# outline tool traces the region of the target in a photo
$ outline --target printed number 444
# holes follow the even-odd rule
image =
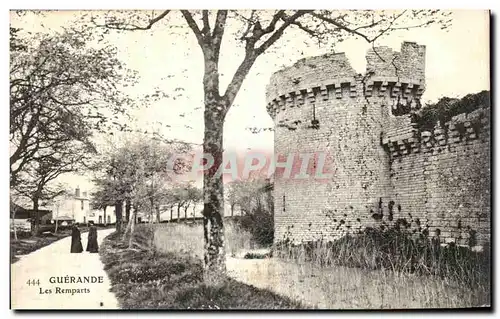
[[[38,279],[34,280],[36,279],[31,279],[27,281],[27,285],[31,286],[31,285],[35,286],[36,285],[40,285],[40,280]]]

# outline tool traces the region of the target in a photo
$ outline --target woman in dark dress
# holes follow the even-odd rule
[[[89,229],[87,245],[87,249],[86,250],[91,253],[97,253],[98,251],[97,234],[97,230],[96,226],[92,224]]]
[[[81,235],[79,230],[76,224],[72,226],[72,234],[71,249],[71,253],[79,253],[83,252],[83,247],[81,241]]]

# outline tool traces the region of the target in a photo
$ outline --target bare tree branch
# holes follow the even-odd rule
[[[191,13],[187,10],[180,10],[183,15],[188,25],[191,29],[195,35],[200,45],[203,49],[203,44],[204,40],[203,35],[201,31],[193,18]]]
[[[208,10],[202,10],[203,28],[201,31],[202,34],[205,35],[205,36],[210,34],[210,25],[209,21]]]
[[[107,22],[104,24],[98,24],[92,19],[95,25],[99,27],[103,27],[111,29],[122,30],[133,31],[144,30],[148,30],[152,28],[152,26],[164,18],[169,14],[171,10],[166,10],[156,17],[152,18],[146,26],[141,26],[123,23],[124,22]]]
[[[342,24],[335,19],[332,19],[323,15],[317,14],[319,13],[312,12],[311,15],[317,18],[333,25],[339,28],[340,29],[359,36],[365,39],[367,42],[371,43],[372,41],[365,35],[354,29],[352,29]]]
[[[247,36],[251,29],[255,24],[254,18],[256,10],[254,8],[251,12],[250,17],[248,18],[244,16],[237,11],[234,11],[234,14],[247,22],[247,26],[241,37],[240,36],[239,40],[244,40]]]
[[[302,25],[299,21],[296,21],[292,22],[292,25],[296,25],[300,29],[305,32],[309,34],[309,35],[313,37],[317,37],[319,33],[313,30],[312,30],[306,26]]]
[[[212,36],[213,40],[214,47],[215,53],[218,59],[221,44],[225,28],[227,16],[227,10],[218,10],[215,24]]]
[[[255,50],[256,54],[260,55],[279,39],[283,34],[286,28],[288,27],[299,18],[304,15],[313,12],[313,10],[299,10],[290,17],[285,16],[284,12],[280,11],[274,16],[272,21],[268,28],[264,30],[265,33],[269,33],[267,31],[275,28],[276,23],[275,18],[279,15],[284,22],[266,41]]]

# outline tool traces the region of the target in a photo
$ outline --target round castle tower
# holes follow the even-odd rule
[[[323,174],[332,174],[327,178],[317,178],[313,172],[310,177],[302,179],[286,178],[277,170],[274,182],[275,240],[309,241],[320,239],[332,239],[348,232],[372,225],[376,219],[379,207],[389,196],[390,180],[389,153],[382,144],[383,134],[389,127],[393,131],[409,125],[409,117],[400,117],[420,107],[419,100],[424,88],[425,47],[411,42],[404,42],[399,53],[387,47],[379,47],[368,50],[366,75],[356,74],[344,53],[330,54],[300,60],[292,66],[274,73],[267,88],[267,109],[275,124],[275,153],[284,156],[304,154],[316,154],[309,164],[309,170],[321,169],[321,156],[327,156]],[[280,163],[287,160],[280,157]]]

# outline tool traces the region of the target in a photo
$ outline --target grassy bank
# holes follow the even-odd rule
[[[236,281],[229,278],[222,284],[216,287],[204,284],[202,280],[202,264],[200,259],[184,251],[190,248],[184,243],[174,252],[166,252],[158,250],[155,246],[154,229],[148,225],[138,225],[133,240],[134,244],[132,249],[128,249],[128,238],[123,239],[113,234],[105,239],[100,251],[102,260],[112,283],[112,290],[116,295],[123,309],[299,309],[304,307],[299,303],[273,293],[267,290],[259,289]],[[189,237],[175,243],[184,242],[192,242]],[[200,238],[196,238],[196,242],[200,242]]]

